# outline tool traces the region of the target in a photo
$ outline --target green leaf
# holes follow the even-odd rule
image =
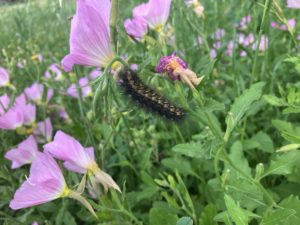
[[[287,105],[284,99],[282,99],[272,95],[265,95],[263,96],[264,100],[265,100],[270,104],[274,106],[285,106]]]
[[[285,121],[279,120],[272,120],[272,124],[278,129],[282,136],[284,138],[288,141],[294,143],[300,143],[300,127],[296,126],[291,123]]]
[[[189,217],[183,217],[181,218],[177,221],[176,225],[193,225],[193,220]]]
[[[269,135],[262,131],[259,131],[258,133],[254,135],[251,139],[259,144],[258,149],[259,149],[264,152],[274,153],[274,149],[273,142]]]
[[[229,213],[229,214],[233,220],[236,224],[237,225],[247,225],[248,223],[248,219],[249,219],[247,214],[245,213],[243,209],[236,205],[236,204],[232,198],[228,195],[225,194],[225,201],[226,207]]]
[[[152,225],[157,225],[161,224],[166,225],[173,225],[177,223],[178,218],[176,215],[162,211],[161,210],[156,208],[152,208],[150,211],[149,216],[149,224]]]
[[[230,154],[229,156],[230,158],[240,170],[244,171],[246,174],[251,175],[251,169],[249,166],[249,164],[243,153],[243,147],[241,142],[240,141],[236,141],[232,146],[230,150]],[[233,167],[232,170],[234,170]]]
[[[235,99],[235,100],[232,106],[229,114],[226,120],[227,127],[226,134],[225,136],[228,137],[231,132],[251,106],[255,101],[259,100],[262,94],[264,85],[266,84],[264,82],[260,82],[253,85],[248,89],[244,91],[242,95]]]
[[[275,210],[269,211],[267,211],[264,215],[262,220],[261,225],[287,225],[285,224],[293,225],[300,224],[300,202],[298,197],[294,196],[290,196],[282,201],[279,205],[280,208]]]
[[[180,144],[173,147],[172,150],[173,151],[180,154],[190,157],[195,158],[201,158],[205,155],[204,154],[202,150],[202,145],[199,143],[189,143],[185,144]]]
[[[272,174],[279,175],[286,175],[292,173],[294,167],[300,160],[300,152],[296,151],[290,151],[292,152],[287,152],[283,154],[277,155],[277,157],[273,160],[271,161],[270,166],[265,172],[261,178]]]
[[[175,158],[166,158],[161,161],[162,165],[163,165],[168,168],[172,170],[176,169],[178,172],[184,175],[192,175],[198,177],[198,176],[193,170],[191,167],[191,163],[186,160],[182,158],[179,159]]]
[[[217,209],[216,205],[210,204],[206,206],[205,207],[202,211],[200,218],[199,224],[212,225],[217,225],[217,224],[214,220],[214,219],[217,214]]]

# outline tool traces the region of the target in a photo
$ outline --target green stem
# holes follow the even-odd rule
[[[112,0],[111,3],[110,19],[109,23],[110,27],[110,39],[111,47],[113,47],[116,53],[117,51],[117,31],[116,27],[118,18],[118,16],[119,0]]]
[[[257,65],[259,49],[263,32],[263,26],[265,23],[266,17],[269,7],[270,0],[265,0],[264,9],[262,19],[260,24],[260,28],[259,32],[257,45],[256,48],[254,60],[252,69],[251,84],[253,81],[254,76],[256,81],[258,78],[256,73],[257,69]]]
[[[82,93],[81,88],[78,82],[79,80],[79,74],[77,68],[78,67],[75,67],[76,81],[76,86],[78,97],[78,105],[80,112],[81,117],[84,122],[86,129],[85,129],[90,142],[94,148],[95,150],[96,148],[96,147],[94,139],[92,134],[91,127],[86,117],[85,116],[84,107],[83,109],[83,104]]]

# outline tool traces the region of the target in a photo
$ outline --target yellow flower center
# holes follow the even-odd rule
[[[69,195],[71,191],[66,185],[63,191],[60,196],[62,198],[69,196]]]
[[[89,172],[93,174],[95,173],[100,169],[96,162],[94,161],[90,166],[88,169],[88,173]]]

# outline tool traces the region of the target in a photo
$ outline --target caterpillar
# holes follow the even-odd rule
[[[184,118],[185,114],[184,109],[176,106],[171,103],[152,89],[143,83],[135,71],[128,69],[122,69],[118,74],[120,81],[121,88],[122,86],[125,91],[125,93],[131,96],[131,98],[147,109],[160,115],[168,119],[174,120],[178,121]]]

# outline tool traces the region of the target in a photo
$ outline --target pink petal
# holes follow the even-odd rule
[[[77,140],[61,131],[57,131],[57,133],[56,133],[53,141],[45,145],[44,146],[44,151],[47,152],[51,153],[54,157],[59,159],[62,160],[67,161],[80,167],[84,169],[88,169],[92,164],[93,166],[94,161]]]
[[[12,149],[5,154],[5,158],[12,161],[12,169],[15,169],[20,167],[26,164],[30,164],[35,158],[38,151],[38,147],[36,142],[33,136],[32,135],[18,145],[18,148],[14,149]]]
[[[13,199],[10,203],[10,207],[15,210],[45,203],[51,201],[60,197],[64,191],[66,187],[65,181],[60,169],[55,161],[49,154],[45,153],[38,153],[35,161],[34,160],[30,169],[30,176],[21,186],[16,192]]]
[[[33,132],[34,135],[36,139],[39,143],[43,143],[51,141],[52,137],[52,124],[50,118],[47,118],[43,121],[38,123],[37,126]]]
[[[22,126],[24,120],[24,116],[23,113],[20,108],[16,107],[12,107],[14,108],[9,109],[5,114],[0,117],[0,129],[14,130],[15,129]]]
[[[139,19],[127,19],[126,21],[125,19],[124,26],[127,33],[128,34],[136,38],[140,39],[144,37],[148,31],[147,24],[141,20]]]
[[[62,63],[64,70],[68,72],[71,71],[75,63],[76,64],[90,66],[105,67],[110,60],[114,56],[110,46],[109,18],[110,12],[110,0],[95,0],[89,1],[81,0],[77,0],[77,8],[76,13],[73,18],[71,23],[70,46],[70,54],[64,57]]]
[[[0,87],[7,86],[9,83],[9,74],[7,70],[2,67],[0,67]]]

